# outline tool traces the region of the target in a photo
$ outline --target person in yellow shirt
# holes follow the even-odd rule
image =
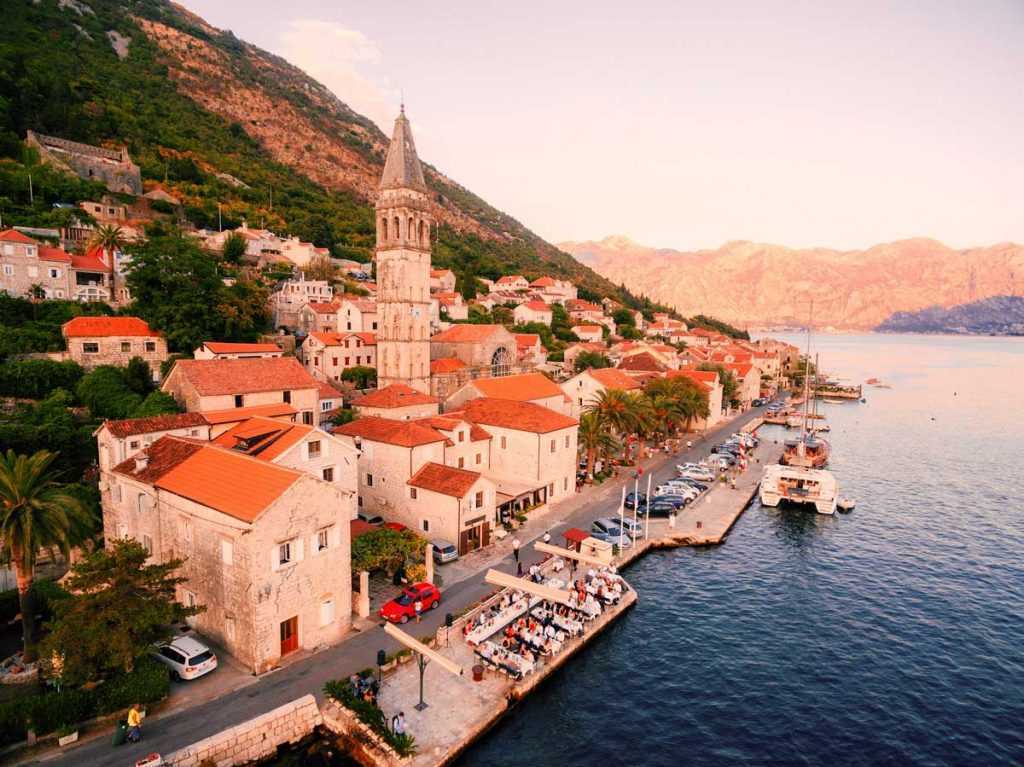
[[[127,737],[130,742],[138,742],[141,738],[141,726],[142,716],[137,704],[133,704],[129,710],[127,717],[128,733]]]

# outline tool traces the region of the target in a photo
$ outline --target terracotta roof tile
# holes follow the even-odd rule
[[[103,260],[103,250],[96,246],[84,255],[71,254],[71,261],[73,269],[92,271],[107,272],[111,271],[111,266]]]
[[[448,415],[458,416],[475,423],[534,433],[546,433],[576,426],[577,420],[534,403],[490,398],[479,398],[467,402],[462,411]]]
[[[203,443],[166,436],[161,438],[137,454],[114,467],[114,472],[149,484],[153,483],[203,448]],[[146,459],[146,467],[137,470],[137,461],[140,457]]]
[[[386,387],[367,394],[352,403],[358,407],[391,408],[397,408],[415,405],[433,404],[438,403],[437,399],[403,384],[393,384]]]
[[[309,302],[305,305],[318,314],[332,314],[336,313],[338,309],[338,305],[334,303],[314,302]]]
[[[194,386],[200,396],[210,396],[281,390],[316,389],[319,384],[302,365],[293,357],[273,358],[193,360],[178,360],[171,374],[182,376]]]
[[[532,287],[549,287],[555,285],[555,280],[549,276],[545,276],[533,281],[531,284]]]
[[[146,434],[208,424],[204,415],[200,413],[177,413],[141,418],[105,421],[104,425],[113,436],[120,438],[142,434]]]
[[[603,312],[603,308],[597,305],[581,299],[571,299],[565,303],[568,311],[587,312]]]
[[[489,324],[472,324],[465,323],[454,325],[450,328],[435,335],[430,340],[434,342],[477,343],[487,340],[496,333],[504,329],[503,325]]]
[[[160,333],[153,331],[145,321],[137,317],[122,316],[116,317],[99,316],[95,317],[79,316],[65,323],[62,327],[62,331],[65,337],[159,337]]]
[[[203,347],[215,354],[244,353],[268,353],[273,352],[282,353],[281,348],[272,343],[237,343],[209,341],[203,343]]]
[[[653,355],[648,352],[641,352],[624,358],[619,364],[618,368],[624,370],[654,371],[659,372],[667,369]]]
[[[527,373],[524,374],[474,380],[470,384],[485,397],[507,400],[526,401],[555,397],[565,397],[564,393],[560,387],[540,373]]]
[[[627,391],[640,388],[635,379],[626,373],[614,368],[605,368],[601,369],[590,369],[587,372],[592,378],[607,388]]]
[[[303,475],[299,472],[216,447],[204,445],[183,461],[161,476],[154,484],[159,488],[221,512],[245,522],[252,523]]]
[[[0,232],[0,240],[8,242],[15,242],[25,244],[38,244],[37,241],[14,229],[8,229]]]
[[[465,423],[470,427],[470,441],[484,441],[492,439],[491,435],[479,426],[460,417],[455,417],[448,415],[444,415],[418,419],[415,421],[424,424],[440,431],[452,432],[457,429],[460,424]]]
[[[400,421],[373,416],[365,416],[335,429],[333,433],[353,437],[404,447],[413,447],[438,442],[444,442],[447,438],[431,427],[415,421]]]
[[[281,417],[294,417],[299,411],[288,403],[274,403],[272,404],[212,411],[207,411],[202,414],[206,421],[212,425],[220,425],[226,423],[239,422],[255,416],[261,416],[270,418]]]
[[[432,360],[430,366],[430,370],[432,374],[442,374],[455,372],[466,367],[467,364],[457,358],[451,357]]]
[[[482,475],[478,472],[455,468],[432,462],[427,462],[407,481],[408,485],[461,499],[466,496]]]
[[[338,399],[342,397],[342,394],[330,384],[326,382],[320,382],[318,389],[318,397],[321,401],[331,399]]]
[[[592,324],[586,324],[584,325],[577,325],[572,327],[572,332],[581,331],[587,333],[601,332],[601,326]]]
[[[239,452],[267,461],[272,462],[315,431],[313,427],[300,424],[287,423],[267,418],[255,417],[242,422],[213,440],[211,444]]]
[[[518,349],[523,349],[533,347],[538,345],[541,343],[539,334],[521,333],[515,333],[514,335]]]
[[[73,262],[72,256],[62,249],[58,248],[40,245],[38,249],[38,255],[41,260],[70,264]]]
[[[313,337],[326,346],[341,346],[346,338],[353,337],[357,338],[366,346],[376,345],[376,334],[372,332],[355,332],[351,331],[337,332],[318,332],[310,332],[310,337]]]
[[[535,312],[545,312],[549,313],[552,312],[551,306],[542,301],[536,300],[532,300],[522,305]]]

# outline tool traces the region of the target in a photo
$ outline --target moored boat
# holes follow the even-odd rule
[[[826,440],[818,438],[808,433],[798,440],[787,440],[784,445],[784,450],[779,462],[784,465],[817,469],[821,469],[828,465],[830,454],[830,445]]]
[[[778,507],[781,503],[786,502],[803,505],[813,505],[818,514],[835,515],[838,488],[835,478],[829,471],[777,464],[766,466],[760,485],[759,494],[762,505],[769,507]]]
[[[856,500],[846,496],[838,498],[836,505],[837,509],[842,512],[848,512],[853,510],[856,505]]]

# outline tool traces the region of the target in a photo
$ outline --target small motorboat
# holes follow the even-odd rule
[[[837,509],[842,512],[850,512],[856,507],[856,500],[849,497],[840,497],[836,502]]]

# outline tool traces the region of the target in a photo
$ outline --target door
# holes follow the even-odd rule
[[[281,646],[280,651],[281,657],[298,649],[298,633],[297,628],[298,620],[297,615],[280,623],[280,642]]]
[[[481,544],[484,548],[490,544],[490,522],[485,522],[482,527],[482,539]]]

